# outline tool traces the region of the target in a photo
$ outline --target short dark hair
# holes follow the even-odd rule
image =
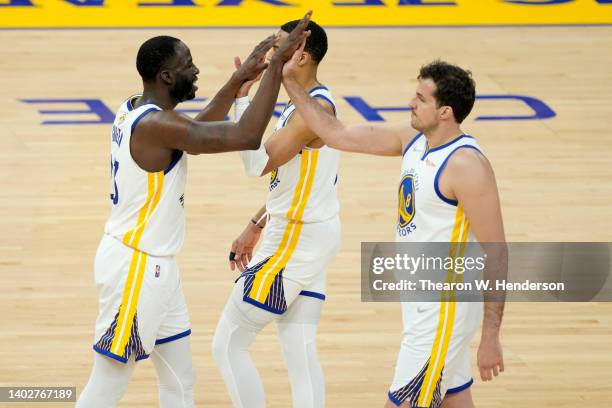
[[[158,36],[149,39],[142,44],[137,55],[136,66],[139,73],[145,82],[150,82],[154,81],[157,75],[167,62],[170,59],[175,56],[176,52],[175,46],[181,41],[179,39],[168,36]]]
[[[306,28],[307,32],[309,30],[311,33],[306,42],[305,47],[305,51],[311,55],[313,61],[317,64],[323,59],[327,52],[328,46],[327,36],[325,30],[315,22],[311,20]],[[300,20],[293,20],[282,25],[280,29],[288,33],[289,33],[296,27]]]
[[[437,89],[434,96],[436,98],[438,106],[451,106],[456,122],[461,123],[465,119],[472,110],[475,100],[475,83],[469,70],[465,70],[457,66],[438,60],[421,67],[418,79],[432,79],[435,84]]]

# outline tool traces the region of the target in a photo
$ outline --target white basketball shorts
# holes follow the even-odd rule
[[[403,336],[392,385],[388,394],[390,400],[398,406],[405,401],[410,401],[410,407],[421,407],[434,408],[439,407],[446,394],[464,390],[472,385],[470,342],[474,334],[480,326],[482,319],[483,307],[481,302],[401,302],[403,321]]]
[[[95,280],[99,296],[99,314],[96,322],[94,350],[111,358],[126,363],[134,353],[136,361],[147,358],[156,344],[166,343],[191,334],[188,312],[180,279],[179,270],[174,257],[155,257],[126,246],[115,238],[105,234],[100,242],[95,259]]]
[[[313,223],[302,223],[290,221],[283,218],[271,217],[265,231],[262,244],[239,279],[245,278],[243,300],[256,306],[276,314],[283,314],[294,299],[299,295],[325,299],[326,269],[337,253],[340,246],[340,223],[338,215],[326,221]],[[287,279],[297,284],[287,289],[283,283]]]

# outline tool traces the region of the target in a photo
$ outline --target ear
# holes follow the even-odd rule
[[[450,120],[454,119],[454,115],[452,107],[448,106],[443,106],[440,113],[440,119],[445,120]]]
[[[174,77],[170,72],[166,70],[162,70],[159,75],[160,79],[167,85],[169,86],[173,85],[174,81]]]
[[[300,59],[298,62],[298,66],[301,67],[305,66],[306,65],[311,62],[312,62],[312,59],[310,54],[306,52],[302,52],[300,58]]]

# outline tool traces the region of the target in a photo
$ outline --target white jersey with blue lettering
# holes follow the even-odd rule
[[[396,230],[396,242],[446,242],[475,241],[473,235],[469,230],[469,223],[457,201],[445,197],[439,189],[439,179],[449,159],[455,151],[464,147],[481,151],[475,139],[468,135],[462,135],[449,142],[437,147],[429,149],[426,138],[423,134],[419,134],[408,144],[404,151],[401,170],[401,179],[398,191],[398,218]]]
[[[131,97],[119,108],[114,121],[111,136],[111,168],[110,195],[112,206],[111,213],[105,227],[105,234],[112,236],[126,245],[139,251],[156,256],[172,256],[178,253],[184,241],[185,220],[184,213],[184,192],[186,179],[187,163],[186,155],[179,151],[174,152],[171,164],[166,170],[152,173],[144,170],[134,161],[130,151],[130,140],[137,123],[146,115],[161,108],[153,104],[147,104],[134,108],[133,103],[137,97]]]
[[[266,208],[268,213],[273,217],[280,217],[306,223],[320,222],[335,217],[339,211],[339,205],[336,186],[338,181],[339,151],[326,146],[319,148],[305,148],[287,163],[272,171]],[[309,91],[310,95],[315,98],[320,98],[331,104],[336,115],[337,111],[335,103],[329,90],[323,86],[319,86]],[[289,121],[296,108],[294,104],[289,104],[278,119],[275,130],[283,128]]]

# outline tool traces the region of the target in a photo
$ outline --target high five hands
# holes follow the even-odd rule
[[[253,84],[260,80],[263,72],[269,65],[266,61],[266,55],[273,46],[277,40],[277,35],[271,35],[258,44],[243,63],[237,55],[234,59],[234,65],[236,69],[235,75],[238,81],[242,84],[236,96],[241,97],[246,96]],[[300,21],[285,40],[280,44],[270,60],[271,62],[284,63],[293,58],[296,54],[300,56],[304,48],[307,37],[310,35],[310,31],[305,30],[309,22],[313,11],[309,11]]]

